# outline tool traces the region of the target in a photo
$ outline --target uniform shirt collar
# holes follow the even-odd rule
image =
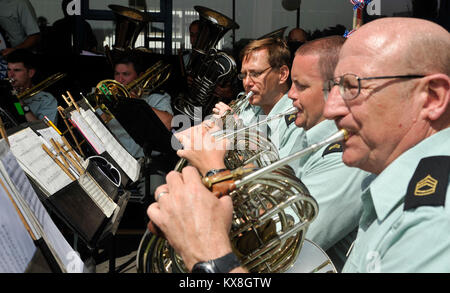
[[[306,131],[306,138],[307,144],[308,146],[321,141],[338,131],[338,129],[335,124],[336,123],[332,120],[324,120]]]
[[[377,217],[380,221],[384,220],[388,215],[403,199],[406,194],[409,183],[421,158],[438,155],[450,155],[450,149],[448,146],[450,134],[450,127],[427,138],[412,148],[406,151],[395,160],[381,173],[377,177],[371,184],[369,188],[372,201]]]
[[[274,106],[271,110],[267,117],[270,117],[288,109],[290,107],[292,107],[292,100],[289,99],[287,94],[286,92]],[[247,110],[251,109],[255,114],[260,115],[265,115],[260,106],[254,105],[247,103],[247,105],[243,109]]]
[[[274,106],[271,110],[269,114],[267,116],[268,118],[278,114],[285,111],[293,106],[293,103],[291,99],[289,99],[287,94],[286,92]]]

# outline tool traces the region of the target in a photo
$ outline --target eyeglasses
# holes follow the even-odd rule
[[[422,78],[426,75],[404,75],[388,76],[366,77],[362,78],[354,74],[349,73],[325,82],[323,90],[326,99],[328,98],[328,94],[334,86],[339,86],[340,93],[341,97],[345,100],[351,100],[355,98],[360,94],[361,90],[361,80],[381,79],[385,79],[398,78],[407,79]]]
[[[269,67],[261,71],[253,71],[246,73],[240,73],[237,75],[238,79],[243,80],[246,78],[247,74],[252,80],[256,79],[262,75],[267,70],[272,68],[272,66],[269,66]]]

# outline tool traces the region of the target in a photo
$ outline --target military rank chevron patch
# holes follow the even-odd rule
[[[327,146],[324,151],[322,155],[322,157],[323,157],[328,154],[338,152],[343,152],[343,146],[342,142],[336,142],[338,143],[333,143]]]
[[[296,114],[291,114],[289,115],[285,115],[285,121],[287,126],[288,126],[293,123],[296,119]]]
[[[448,184],[450,169],[450,156],[435,156],[421,159],[412,178],[409,183],[405,199],[404,210],[412,209],[421,206],[443,206],[445,203],[446,193]]]

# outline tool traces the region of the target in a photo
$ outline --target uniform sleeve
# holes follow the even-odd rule
[[[20,1],[18,2],[19,6],[18,8],[19,18],[21,22],[25,35],[28,36],[41,32],[37,23],[36,14],[34,9],[30,2],[27,0],[24,1]]]
[[[49,93],[45,93],[41,92],[41,93],[27,101],[26,102],[29,106],[31,110],[38,119],[41,120],[46,116],[56,125],[58,116],[57,107],[57,102],[55,98]]]
[[[369,175],[367,173],[358,169],[347,167],[342,161],[342,152],[328,154],[322,157],[322,152],[320,150],[310,157],[302,167],[301,180],[318,203],[319,211],[317,218],[311,224],[306,235],[306,238],[318,244],[322,249],[327,250],[350,233],[358,226],[362,208],[361,197],[363,180]]]
[[[144,96],[144,100],[152,107],[158,110],[167,112],[171,114],[172,115],[174,115],[173,110],[171,106],[171,99],[170,95],[166,93],[162,94],[158,93],[154,93],[149,96],[145,97]]]

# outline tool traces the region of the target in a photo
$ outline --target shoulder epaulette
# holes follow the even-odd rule
[[[287,126],[288,126],[293,123],[296,119],[296,114],[288,114],[290,115],[285,115],[285,121]]]
[[[336,142],[331,144],[326,147],[322,155],[322,157],[323,157],[328,154],[338,152],[343,152],[343,146],[342,142]]]
[[[404,211],[421,206],[443,206],[445,203],[446,193],[448,184],[450,169],[450,156],[434,156],[421,159],[409,183],[404,203]]]

